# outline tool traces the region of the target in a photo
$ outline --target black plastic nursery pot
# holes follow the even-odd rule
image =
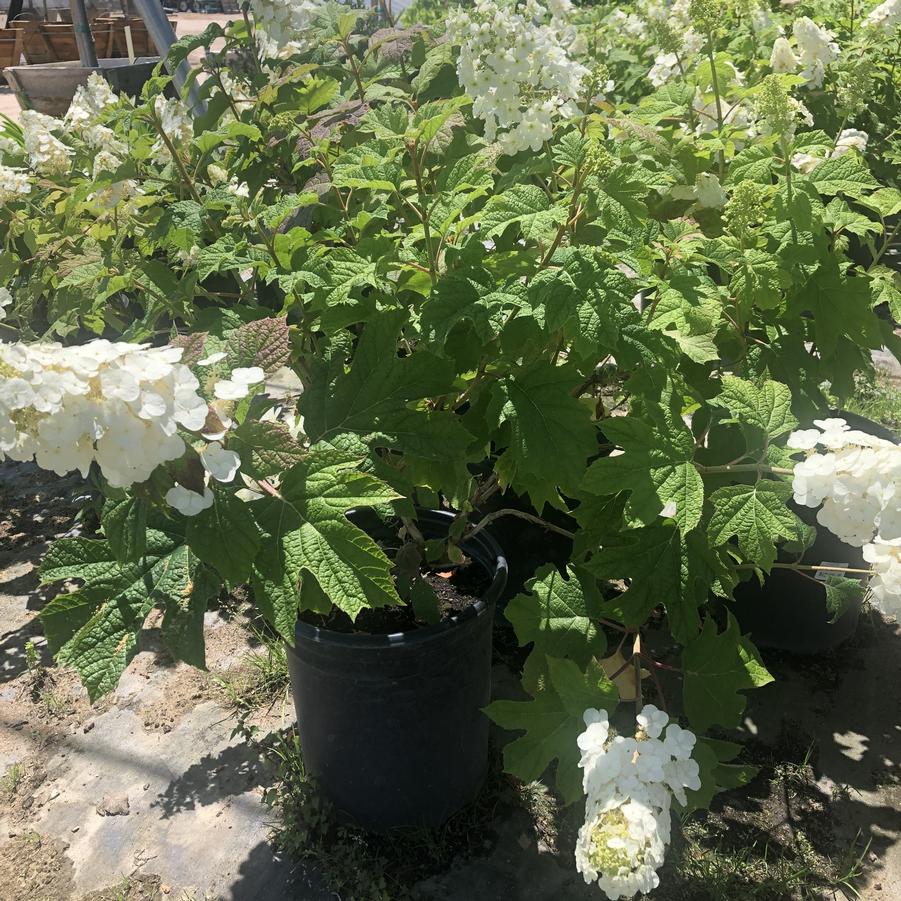
[[[493,608],[506,583],[507,564],[500,546],[484,530],[461,546],[466,555],[484,569],[491,583],[479,600],[455,618],[402,634],[376,635],[337,632],[297,621],[295,648],[288,648],[288,664],[305,767],[339,812],[374,832],[405,826],[439,826],[477,795],[487,770],[489,723],[482,710],[490,701]],[[419,511],[417,523],[426,538],[445,537],[454,515],[443,511]],[[377,540],[381,537],[358,511],[347,514]]]
[[[731,607],[743,633],[749,633],[757,647],[783,650],[799,654],[815,654],[835,648],[853,635],[857,628],[862,602],[854,604],[832,623],[826,603],[824,581],[791,570],[772,569],[762,585],[754,578],[739,585],[733,593],[734,603]],[[816,510],[792,506],[803,521],[818,528],[815,543],[804,554],[802,562],[808,565],[825,565],[838,568],[865,569],[869,567],[863,558],[861,549],[848,545],[816,522]],[[897,436],[879,424],[854,414],[837,412],[852,427],[898,443]]]
[[[754,578],[737,586],[733,594],[734,602],[731,608],[743,633],[749,633],[757,647],[783,650],[799,654],[814,654],[834,648],[849,638],[856,630],[861,608],[861,601],[853,605],[834,622],[830,622],[830,614],[826,604],[825,583],[792,570],[773,569],[761,584]],[[815,543],[806,551],[802,562],[809,565],[825,565],[855,569],[867,567],[860,549],[847,545],[820,526]],[[801,518],[815,525],[815,511],[795,508]]]

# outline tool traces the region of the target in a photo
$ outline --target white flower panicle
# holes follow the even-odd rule
[[[528,0],[519,8],[510,0],[478,0],[473,8],[457,8],[448,15],[447,24],[450,39],[462,45],[457,70],[460,84],[473,100],[473,114],[484,121],[486,140],[499,143],[503,153],[512,155],[528,148],[538,151],[551,136],[555,116],[573,116],[577,111],[575,102],[588,69],[569,58],[566,48],[575,40],[575,32],[564,19],[571,9],[570,0],[556,0],[546,7],[533,0]]]
[[[104,78],[99,74],[95,72],[90,74],[86,84],[77,87],[72,101],[63,121],[75,130],[80,131],[96,123],[108,108],[115,106],[118,102],[118,98]]]
[[[864,21],[865,28],[879,29],[887,33],[895,30],[901,23],[901,0],[886,0],[870,12]]]
[[[606,711],[587,709],[583,717],[587,729],[577,738],[586,797],[586,820],[579,833],[575,854],[577,868],[587,883],[596,882],[608,899],[630,899],[638,893],[648,894],[659,885],[658,869],[663,864],[670,839],[672,797],[684,805],[687,801],[686,790],[697,790],[701,786],[698,763],[691,757],[696,740],[695,734],[669,721],[667,714],[647,704],[636,718],[637,726],[634,737],[615,736],[611,739]]]
[[[700,208],[714,209],[723,207],[728,199],[717,175],[709,173],[700,173],[697,177],[694,192],[697,203]]]
[[[810,88],[820,88],[823,84],[825,73],[825,67],[837,59],[840,51],[832,32],[817,25],[809,17],[801,17],[793,22],[793,34],[800,54],[801,74],[806,80],[806,86]]]
[[[659,87],[680,75],[690,66],[690,58],[699,52],[704,47],[704,38],[692,28],[688,28],[680,35],[682,43],[680,52],[661,52],[656,55],[654,64],[648,74],[648,79],[655,87]]]
[[[158,95],[155,100],[154,105],[155,112],[160,121],[161,129],[175,148],[189,143],[193,136],[193,126],[191,117],[186,106],[181,100]],[[156,161],[163,165],[171,159],[170,151],[165,141],[160,137],[155,143],[152,148]]]
[[[50,177],[64,175],[70,171],[72,150],[52,133],[65,127],[61,120],[30,110],[23,110],[20,115],[25,148],[29,164],[33,170],[42,175]]]
[[[255,23],[257,27],[263,31],[275,50],[284,49],[290,51],[306,49],[309,45],[308,34],[316,16],[324,4],[319,0],[251,0]]]
[[[789,42],[785,37],[781,36],[775,40],[770,57],[770,66],[773,72],[779,74],[790,73],[794,73],[797,69],[800,63]]]
[[[621,8],[615,8],[606,19],[606,24],[614,31],[620,31],[630,36],[643,40],[647,35],[647,25],[644,19],[634,13],[627,14]]]
[[[27,173],[22,170],[0,165],[0,203],[10,203],[20,201],[30,193],[32,187]]]
[[[888,541],[878,537],[863,547],[863,554],[865,561],[871,564],[873,574],[870,579],[869,588],[871,595],[884,611],[897,616],[901,615],[901,538]]]
[[[208,416],[208,404],[198,393],[199,383],[188,367],[180,363],[183,349],[109,342],[101,338],[73,348],[55,344],[0,343],[0,459],[35,460],[40,467],[64,474],[78,468],[85,476],[94,460],[113,487],[124,487],[146,480],[159,464],[181,457],[186,445],[177,432],[179,426],[195,432],[202,430]]]
[[[795,502],[813,508],[820,507],[816,520],[850,546],[863,547],[865,559],[873,565],[875,574],[870,583],[872,598],[887,612],[901,610],[901,447],[889,441],[849,427],[844,419],[814,420],[815,428],[793,432],[788,438],[788,447],[807,452],[807,457],[794,466],[792,484]]]
[[[839,135],[835,147],[831,156],[833,158],[841,156],[848,152],[849,150],[854,149],[861,153],[865,152],[868,141],[868,133],[858,129],[850,128],[843,130]]]

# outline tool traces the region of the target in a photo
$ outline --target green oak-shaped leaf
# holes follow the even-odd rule
[[[303,460],[305,452],[302,446],[292,436],[287,427],[279,423],[246,418],[229,436],[229,449],[238,453],[241,458],[241,471],[257,478],[263,478],[280,473]]]
[[[400,322],[397,315],[383,315],[367,325],[354,353],[350,372],[339,372],[329,384],[327,380],[305,392],[299,407],[305,416],[305,429],[312,439],[329,441],[339,434],[353,433],[369,444],[399,448],[411,455],[439,461],[455,460],[463,453],[472,438],[452,412],[427,409],[414,401],[448,392],[453,385],[454,369],[453,362],[421,349],[401,359],[396,353]]]
[[[852,153],[826,160],[819,164],[807,177],[814,184],[821,195],[828,196],[843,194],[851,197],[858,198],[879,187],[879,183],[861,161],[857,154]]]
[[[683,814],[699,809],[708,809],[716,792],[739,787],[748,783],[757,774],[757,768],[749,765],[731,763],[741,750],[741,745],[733,742],[702,737],[698,739],[691,756],[698,762],[701,786],[698,790],[686,792],[687,804],[680,807]]]
[[[768,571],[776,559],[776,541],[797,537],[800,526],[799,518],[786,506],[792,492],[789,483],[761,479],[758,483],[726,486],[713,491],[710,500],[714,509],[708,525],[708,536],[712,544],[721,546],[733,538],[737,539],[739,549],[751,561]]]
[[[593,657],[603,657],[607,642],[591,620],[599,616],[601,598],[596,579],[585,571],[568,568],[565,576],[553,565],[549,564],[542,567],[527,585],[528,591],[518,594],[503,611],[514,628],[521,647],[533,641],[534,647],[530,655],[542,663],[547,658],[571,659],[584,668]],[[524,686],[530,691],[536,688],[535,679],[539,674],[530,668],[531,678]]]
[[[226,334],[225,341],[226,363],[228,370],[241,367],[261,367],[268,376],[286,364],[290,358],[290,346],[287,319],[272,317],[252,321]]]
[[[372,475],[359,471],[360,457],[321,441],[310,449],[307,459],[284,473],[276,496],[270,496],[251,505],[258,522],[266,534],[254,570],[255,595],[264,614],[288,641],[292,642],[297,614],[301,579],[313,578],[332,603],[355,619],[362,609],[402,603],[394,585],[390,561],[371,537],[349,521],[345,514],[352,508],[379,506],[400,498],[393,489]]]
[[[725,375],[722,381],[722,391],[710,403],[728,410],[737,422],[755,427],[761,430],[771,439],[790,431],[798,424],[791,412],[791,393],[786,386],[776,381],[766,380],[759,385],[733,375]]]
[[[229,586],[235,586],[247,580],[250,576],[252,566],[261,542],[261,532],[255,520],[248,513],[247,504],[241,500],[231,491],[217,487],[213,492],[214,500],[213,505],[187,521],[186,532],[187,543],[199,558],[217,570]]]
[[[491,238],[501,235],[509,225],[516,223],[524,240],[541,240],[552,237],[557,227],[566,218],[566,208],[559,206],[552,206],[546,194],[535,185],[517,185],[490,198],[478,217],[480,221],[480,232],[486,238]]]
[[[131,495],[118,500],[108,499],[103,506],[101,516],[103,530],[117,559],[123,562],[134,562],[144,555],[146,547],[146,532],[148,508],[146,502]]]
[[[519,369],[497,382],[493,389],[489,415],[501,426],[496,443],[505,449],[498,459],[496,470],[502,484],[511,484],[529,493],[534,504],[540,510],[544,504],[558,502],[557,488],[573,489],[578,485],[587,459],[596,449],[596,429],[589,410],[570,394],[580,380],[578,373],[569,365],[557,366],[541,361]]]
[[[843,577],[835,573],[826,575],[824,584],[827,609],[830,615],[829,622],[833,623],[849,610],[857,605],[862,601],[865,591],[865,586],[857,579]]]
[[[604,580],[629,579],[629,587],[622,595],[604,605],[603,614],[631,627],[642,625],[656,605],[665,605],[673,636],[683,643],[696,636],[700,628],[699,607],[707,600],[711,586],[720,568],[720,563],[707,546],[702,534],[697,532],[684,536],[673,525],[661,523],[635,530],[627,530],[615,538],[609,539],[586,564],[592,573]]]
[[[732,616],[727,615],[727,628],[720,634],[712,617],[706,619],[698,636],[685,645],[682,655],[683,685],[683,697],[686,714],[694,730],[700,734],[716,724],[729,729],[739,725],[746,701],[740,691],[765,685],[774,680],[761,661],[752,643],[740,634],[738,624]]]
[[[589,468],[581,485],[586,492],[602,495],[615,494],[625,490],[631,492],[627,513],[645,524],[652,524],[668,504],[674,507],[673,518],[684,533],[691,531],[700,521],[704,500],[703,481],[694,464],[694,438],[679,417],[668,416],[666,423],[657,425],[635,417],[624,417],[605,420],[602,427],[607,438],[622,449],[623,453],[596,460]]]
[[[92,701],[114,688],[120,676],[136,652],[139,633],[150,610],[159,604],[165,608],[162,636],[174,657],[204,667],[203,614],[208,600],[219,588],[219,580],[190,550],[179,535],[151,528],[147,530],[145,554],[134,563],[119,563],[109,542],[79,538],[59,540],[48,552],[40,569],[43,583],[71,579],[82,580],[83,584],[76,592],[57,596],[40,613],[49,646],[59,662],[76,667]]]
[[[543,688],[533,699],[525,701],[497,700],[486,708],[487,715],[503,729],[525,731],[524,735],[511,741],[504,749],[504,767],[507,772],[525,782],[539,779],[553,760],[557,760],[556,785],[566,804],[573,803],[582,796],[581,775],[578,765],[580,754],[576,742],[577,737],[584,729],[583,712],[589,708],[613,710],[619,699],[618,691],[597,662],[592,661],[586,670],[572,661],[548,658],[546,662],[548,677]]]

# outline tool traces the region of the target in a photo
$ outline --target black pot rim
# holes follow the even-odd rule
[[[360,649],[382,650],[394,647],[408,647],[440,640],[448,632],[473,619],[484,616],[492,610],[497,599],[506,584],[508,565],[503,551],[495,539],[485,531],[481,531],[478,536],[462,543],[461,549],[467,552],[478,546],[494,556],[494,571],[488,573],[492,580],[484,595],[464,611],[441,622],[406,632],[399,632],[381,635],[372,635],[364,633],[346,633],[315,626],[297,619],[295,627],[295,638],[310,642],[354,647]],[[430,509],[417,510],[417,522],[421,523],[431,521],[434,526],[449,525],[457,515],[449,511]],[[481,563],[488,570],[480,556],[484,558],[485,554],[468,553],[473,560]]]

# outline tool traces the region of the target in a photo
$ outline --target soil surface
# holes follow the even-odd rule
[[[419,583],[412,591],[426,593],[429,605],[434,605],[438,622],[447,621],[463,613],[479,600],[490,585],[490,579],[482,567],[475,563],[468,561],[461,565],[444,570],[420,573]],[[310,613],[301,614],[301,618],[310,624],[331,631],[347,634],[353,633],[375,635],[385,635],[403,633],[427,627],[430,623],[409,604],[400,606],[363,609],[354,621],[341,610],[332,610],[327,616]]]

